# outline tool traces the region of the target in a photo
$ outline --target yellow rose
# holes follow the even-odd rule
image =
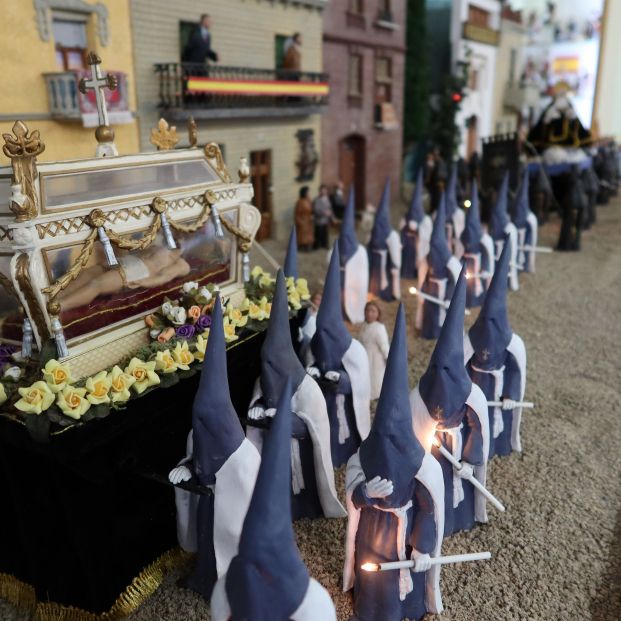
[[[310,292],[308,288],[308,281],[304,278],[298,278],[296,282],[296,289],[300,297],[303,301],[310,299]]]
[[[264,310],[260,306],[256,304],[251,302],[249,305],[249,317],[255,320],[262,321],[266,319],[266,314]]]
[[[292,276],[288,276],[290,277],[286,277],[286,284],[288,289],[295,288],[295,278]]]
[[[0,405],[7,401],[7,397],[6,392],[3,384],[0,383]]]
[[[65,415],[74,419],[79,420],[90,407],[91,403],[85,398],[86,388],[79,388],[71,386],[67,386],[57,394],[57,404]]]
[[[52,392],[56,393],[60,391],[73,381],[71,375],[70,369],[56,360],[52,359],[47,362],[43,370],[43,376],[50,388]]]
[[[259,302],[260,309],[264,311],[266,318],[269,318],[271,311],[272,304],[269,302],[265,296],[263,296]]]
[[[239,308],[243,311],[248,311],[250,306],[250,302],[249,298],[245,297],[242,302],[242,303]]]
[[[189,350],[187,341],[182,344],[178,342],[172,352],[172,356],[178,368],[184,370],[189,370],[189,366],[194,360],[194,356]]]
[[[109,394],[111,385],[111,381],[106,371],[101,371],[96,375],[87,379],[86,386],[86,390],[88,391],[87,400],[94,405],[105,403],[110,403],[110,398]]]
[[[250,274],[250,276],[254,279],[258,278],[259,277],[264,274],[263,269],[258,265],[256,265],[252,270]]]
[[[268,274],[264,274],[259,278],[258,284],[262,287],[267,287],[271,286],[274,281]]]
[[[50,407],[54,401],[55,397],[49,385],[43,381],[37,381],[29,387],[19,388],[18,391],[22,398],[15,403],[15,407],[21,411],[29,413],[39,414]]]
[[[228,342],[232,342],[238,340],[239,336],[235,334],[235,326],[229,321],[228,317],[225,317],[223,322],[225,341]]]
[[[109,375],[111,386],[110,396],[113,403],[120,403],[128,401],[131,395],[129,389],[136,381],[136,377],[125,372],[118,366],[114,366]]]
[[[300,297],[296,290],[294,292],[289,294],[288,297],[288,302],[290,307],[294,310],[299,310],[301,307]]]
[[[207,343],[209,332],[209,328],[203,334],[197,337],[195,346],[196,350],[194,354],[195,359],[202,362],[204,360]]]
[[[145,362],[137,358],[132,358],[129,364],[125,370],[126,373],[134,377],[135,381],[133,385],[134,390],[139,394],[145,391],[148,387],[156,385],[160,383],[160,379],[155,371],[156,361]]]
[[[173,358],[169,350],[157,352],[155,360],[155,368],[165,374],[174,373],[177,369],[177,364]]]
[[[248,320],[248,317],[242,313],[241,309],[235,308],[230,304],[227,307],[227,315],[229,319],[234,326],[238,327],[242,327],[246,325]]]

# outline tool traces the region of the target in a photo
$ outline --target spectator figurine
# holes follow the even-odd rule
[[[368,302],[364,308],[365,321],[362,325],[358,337],[366,351],[369,359],[371,399],[377,399],[379,397],[384,376],[389,349],[389,340],[386,328],[381,321],[381,311],[378,305],[374,302]]]
[[[282,68],[288,73],[288,79],[296,79],[300,76],[296,75],[301,71],[302,59],[301,49],[302,45],[302,36],[300,32],[295,32],[292,37],[285,42],[284,55]]]
[[[408,279],[416,279],[418,274],[418,266],[425,258],[429,250],[429,243],[432,230],[432,219],[424,212],[423,201],[423,171],[421,167],[418,174],[413,196],[407,213],[401,227],[402,257],[401,277]]]
[[[300,189],[299,198],[295,206],[295,213],[294,217],[297,237],[298,249],[302,251],[310,251],[313,247],[315,239],[313,229],[313,207],[309,195],[309,186],[304,186]]]
[[[192,429],[188,436],[186,457],[169,473],[169,481],[175,486],[175,498],[177,510],[177,528],[179,544],[187,552],[196,553],[193,569],[181,585],[197,592],[209,602],[215,582],[227,572],[231,559],[236,555],[244,518],[250,502],[260,463],[259,451],[245,437],[240,421],[230,399],[221,303],[217,296],[213,311],[211,327],[199,384],[192,408]],[[205,493],[199,495],[183,488],[183,483],[191,481],[205,488]]]
[[[193,33],[190,38],[183,51],[182,58],[183,62],[201,64],[209,61],[218,62],[218,55],[211,47],[211,34],[210,30],[211,22],[211,17],[207,13],[200,16],[200,25]]]
[[[344,185],[342,181],[338,181],[333,190],[333,192],[330,197],[332,208],[334,214],[337,219],[342,220],[343,218],[346,205],[344,190]],[[353,183],[352,186],[353,189]]]
[[[330,424],[332,461],[335,468],[343,465],[357,450],[361,441],[367,437],[370,427],[370,408],[369,363],[367,354],[362,344],[351,336],[344,322],[341,304],[341,275],[338,243],[335,243],[328,268],[322,300],[316,319],[316,331],[312,339],[307,364],[307,372],[316,379],[325,397]]]
[[[313,203],[313,211],[315,227],[314,228],[314,249],[322,248],[327,250],[329,242],[329,226],[334,220],[334,215],[328,193],[328,187],[323,183],[320,187],[320,193]]]

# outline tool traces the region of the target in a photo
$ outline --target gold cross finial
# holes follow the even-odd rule
[[[486,347],[482,352],[482,356],[484,361],[487,361],[489,358],[491,354],[491,353]]]
[[[150,142],[156,146],[157,150],[170,150],[174,148],[179,141],[176,128],[175,126],[170,127],[168,123],[164,118],[160,118],[158,122],[157,128],[151,129],[151,135]]]
[[[442,417],[444,411],[442,407],[438,405],[437,404],[433,411],[433,417],[437,419]]]

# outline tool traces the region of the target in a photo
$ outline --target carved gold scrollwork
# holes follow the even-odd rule
[[[207,159],[211,160],[215,160],[216,171],[221,178],[225,183],[231,183],[231,178],[226,166],[219,146],[215,143],[209,143],[204,148],[204,152]]]
[[[195,148],[198,143],[198,136],[197,125],[193,117],[191,115],[188,120],[187,126],[188,130],[188,137],[190,148]]]
[[[3,134],[4,141],[3,150],[4,154],[11,159],[13,171],[12,184],[21,186],[21,192],[14,193],[13,197],[19,197],[19,200],[11,200],[9,206],[15,215],[17,222],[23,222],[31,219],[38,214],[38,204],[35,183],[38,175],[36,167],[36,157],[46,149],[38,130],[30,132],[25,124],[21,121],[16,121],[12,129],[13,135],[7,133]]]
[[[34,323],[41,339],[46,339],[49,333],[44,315],[33,288],[30,276],[29,269],[30,257],[25,253],[21,253],[16,262],[16,267],[15,278],[27,304],[30,316]]]
[[[158,150],[173,150],[179,141],[176,126],[169,126],[168,122],[163,118],[160,117],[157,128],[151,129],[151,134],[150,141]]]

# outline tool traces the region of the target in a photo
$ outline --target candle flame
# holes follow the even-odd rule
[[[409,293],[413,295],[415,295],[417,293],[417,289],[413,286],[409,288]]]
[[[472,278],[472,275],[471,274],[467,272],[465,275],[466,280],[468,280]]]
[[[362,570],[369,572],[375,572],[379,571],[380,567],[378,564],[370,562],[365,562],[361,567]]]
[[[467,199],[467,200],[464,201],[464,207],[466,208],[470,208],[471,206],[471,201]]]

